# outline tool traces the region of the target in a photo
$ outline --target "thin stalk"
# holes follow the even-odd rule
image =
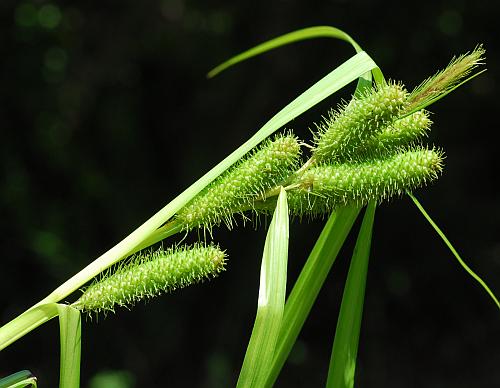
[[[485,282],[467,265],[450,242],[445,235],[425,210],[418,200],[410,193],[407,193],[424,216],[441,238],[450,250],[455,257],[459,263],[470,276],[477,281],[480,285],[488,294],[500,310],[500,303],[498,299]]]

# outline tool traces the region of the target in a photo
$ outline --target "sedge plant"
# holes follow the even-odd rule
[[[248,58],[293,42],[320,37],[329,37],[344,40],[352,45],[357,53],[289,103],[243,144],[123,240],[22,314],[0,328],[0,351],[53,317],[59,317],[61,340],[60,387],[79,387],[81,314],[105,315],[122,307],[129,308],[140,301],[217,276],[226,269],[228,254],[211,240],[213,227],[234,228],[239,219],[247,220],[265,216],[271,216],[262,256],[260,285],[257,298],[257,314],[237,383],[238,387],[269,387],[274,384],[325,280],[358,215],[366,206],[350,265],[333,342],[328,377],[325,383],[327,387],[353,387],[373,224],[377,205],[387,199],[408,195],[450,249],[464,269],[482,286],[500,309],[499,301],[485,283],[465,264],[444,234],[425,211],[413,192],[438,179],[444,167],[444,149],[424,144],[432,124],[427,107],[482,72],[477,70],[484,60],[485,51],[481,46],[452,60],[447,66],[410,92],[402,82],[387,80],[374,62],[349,35],[334,27],[314,27],[292,32],[257,46],[227,61],[210,72],[210,77]],[[316,216],[328,219],[290,294],[286,291],[289,228],[290,221],[305,221]],[[357,84],[352,99],[333,108],[316,126],[311,144],[297,138],[291,130],[272,136],[276,131],[313,106],[355,80]],[[22,371],[0,380],[0,387],[36,385],[36,379],[28,372]],[[201,241],[189,247],[172,241],[169,248],[163,248],[167,238],[177,235],[181,237],[192,231],[199,236]],[[71,304],[60,303],[83,286],[83,293]],[[151,247],[164,239],[161,248]]]

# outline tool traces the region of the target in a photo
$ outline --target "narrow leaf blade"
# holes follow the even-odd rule
[[[288,209],[286,197],[286,193],[282,188],[278,200],[277,206],[269,228],[265,244],[261,268],[260,283],[257,314],[251,336],[240,373],[237,387],[262,387],[269,373],[273,358],[282,320],[284,308],[286,291],[289,228]]]
[[[81,348],[81,316],[80,311],[68,305],[58,304],[60,328],[61,358],[60,363],[60,388],[78,388],[80,384],[80,370]]]
[[[337,28],[329,26],[316,26],[297,30],[266,41],[235,56],[234,56],[211,70],[207,75],[210,79],[232,66],[256,56],[280,47],[300,41],[324,37],[339,39],[350,43],[357,52],[361,52],[362,50],[355,40],[343,31]]]
[[[372,202],[367,206],[352,258],[345,287],[336,329],[326,386],[330,388],[352,388],[354,384],[354,378],[361,323],[371,242],[376,203]]]
[[[336,213],[331,215],[310,254],[286,302],[282,325],[270,374],[264,386],[268,387],[273,386],[289,354],[327,276],[360,210],[359,208],[348,207],[339,209]]]

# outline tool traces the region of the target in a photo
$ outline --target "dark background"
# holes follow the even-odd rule
[[[495,91],[500,75],[497,2],[459,1],[410,2],[316,1],[237,2],[166,1],[53,2],[37,1],[0,1],[0,185],[1,233],[0,322],[5,323],[36,302],[100,254],[111,247],[238,146],[290,100],[354,53],[345,42],[323,39],[291,45],[252,60],[210,81],[205,78],[206,72],[225,59],[253,45],[289,31],[313,25],[334,25],[350,33],[381,67],[387,77],[404,81],[409,89],[448,63],[451,57],[485,44],[488,71],[432,107],[434,127],[429,141],[443,147],[447,154],[445,174],[435,185],[415,193],[472,267],[500,294],[500,265],[498,163],[496,136],[499,103]],[[491,387],[500,385],[500,314],[483,290],[464,272],[408,198],[382,205],[377,213],[356,376],[358,387]],[[246,226],[229,233],[221,227],[213,236],[229,253],[228,271],[215,280],[171,294],[83,325],[82,387],[222,387],[235,385],[255,316],[260,260],[266,230]],[[350,239],[333,270],[278,381],[280,387],[323,387],[351,245]],[[38,375],[41,387],[55,387],[58,379],[59,333],[56,319],[23,338],[0,353],[0,376],[27,368]],[[321,221],[300,225],[296,223],[291,228],[290,286],[295,279],[323,225]],[[342,97],[350,96],[354,84],[289,124],[302,137],[309,138],[308,128]]]

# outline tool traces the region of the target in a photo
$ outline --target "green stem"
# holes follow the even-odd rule
[[[497,306],[500,310],[500,303],[498,299],[483,280],[465,263],[456,250],[450,242],[445,235],[424,209],[422,205],[419,202],[412,194],[408,192],[408,194],[415,204],[427,220],[435,230],[453,254],[459,263],[469,275],[479,283],[482,288],[486,291]]]

